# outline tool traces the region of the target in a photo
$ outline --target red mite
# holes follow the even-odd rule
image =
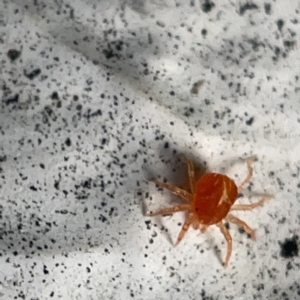
[[[162,209],[156,212],[146,215],[151,216],[162,215],[182,211],[187,211],[186,219],[177,240],[175,247],[181,241],[190,225],[195,229],[199,229],[203,232],[211,225],[215,225],[219,227],[227,242],[227,253],[224,266],[227,266],[232,252],[232,237],[222,221],[225,220],[236,224],[245,230],[255,241],[255,232],[243,221],[228,212],[238,210],[251,210],[256,207],[261,205],[266,201],[273,197],[270,195],[266,195],[257,202],[250,204],[233,204],[237,200],[238,192],[242,191],[249,182],[252,176],[253,170],[252,165],[256,158],[251,157],[246,159],[248,170],[248,175],[238,188],[235,182],[226,175],[215,173],[206,173],[196,181],[194,166],[191,160],[185,159],[188,166],[188,174],[190,187],[190,191],[184,190],[172,184],[162,182],[158,180],[153,180],[156,184],[169,190],[183,199],[186,203]]]

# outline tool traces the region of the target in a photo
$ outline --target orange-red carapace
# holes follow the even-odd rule
[[[199,229],[203,232],[211,225],[215,225],[219,227],[227,242],[227,253],[224,265],[227,266],[232,252],[232,239],[230,234],[223,222],[223,220],[234,223],[241,227],[255,239],[255,232],[243,221],[231,214],[230,212],[236,210],[250,210],[261,205],[266,201],[272,198],[272,195],[266,195],[256,202],[249,204],[234,204],[238,196],[238,192],[244,189],[251,179],[253,171],[252,165],[255,160],[253,157],[246,159],[248,170],[248,175],[238,187],[234,181],[224,174],[214,173],[206,173],[198,179],[195,178],[195,171],[194,166],[191,160],[185,159],[188,166],[189,188],[189,192],[172,184],[154,180],[156,184],[169,190],[185,200],[185,203],[162,209],[156,212],[147,214],[150,216],[162,215],[182,211],[186,211],[187,213],[185,222],[177,239],[176,246],[181,240],[191,224],[194,229]]]

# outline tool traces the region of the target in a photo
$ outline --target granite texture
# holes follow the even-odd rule
[[[300,108],[299,53],[300,9],[299,0],[279,1],[225,1],[189,0],[165,1],[117,0],[111,1],[79,0],[0,0],[0,96],[0,299],[220,299],[300,299],[299,245],[300,203]],[[183,155],[193,159],[202,170],[226,173],[239,183],[248,171],[242,159],[254,155],[258,157],[250,186],[241,196],[240,203],[252,202],[264,193],[274,194],[274,199],[252,211],[235,213],[256,230],[257,242],[233,224],[229,225],[233,241],[233,253],[228,267],[223,269],[222,262],[226,254],[226,242],[217,227],[212,226],[203,234],[191,228],[179,246],[173,247],[185,217],[182,212],[163,217],[145,217],[145,212],[180,202],[175,196],[156,187],[149,179],[162,178],[180,185],[187,178]]]

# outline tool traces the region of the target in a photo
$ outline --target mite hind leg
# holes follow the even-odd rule
[[[228,230],[222,222],[220,222],[215,225],[219,227],[227,242],[227,253],[224,265],[226,267],[228,264],[232,251],[232,238]]]
[[[235,224],[242,228],[249,234],[250,234],[253,240],[256,240],[256,238],[254,230],[245,223],[245,222],[234,216],[229,214],[229,215],[226,216],[226,220]]]

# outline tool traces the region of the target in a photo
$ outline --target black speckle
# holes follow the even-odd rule
[[[240,234],[244,234],[245,232],[245,230],[244,229],[239,227],[238,230]],[[251,235],[247,233],[247,237],[250,238],[251,238]]]
[[[284,224],[286,222],[286,218],[284,217],[282,217],[279,221],[278,219],[278,224]]]
[[[152,229],[151,228],[151,221],[147,220],[149,221],[145,221],[145,223],[147,227],[148,230]]]
[[[169,148],[169,143],[167,141],[164,146],[165,149]]]
[[[284,25],[284,21],[280,19],[277,21],[277,26],[279,31],[281,31]]]
[[[37,188],[33,186],[30,186],[30,190],[35,191],[37,191]]]
[[[20,56],[21,52],[17,50],[13,49],[11,49],[7,52],[7,56],[11,59],[9,60],[14,61]]]
[[[254,120],[254,118],[252,117],[246,121],[246,125],[251,126]]]
[[[24,70],[24,74],[28,79],[32,80],[41,73],[41,69],[37,68],[38,69],[34,69],[32,72],[28,73],[25,71]]]
[[[18,103],[19,98],[19,94],[16,94],[16,95],[10,98],[6,99],[5,104],[6,102],[6,106],[7,105],[14,103]]]
[[[91,187],[91,179],[87,180],[85,180],[82,184],[83,187],[86,188],[90,189]]]
[[[47,106],[45,106],[45,108],[44,108],[46,113],[47,113],[48,116],[52,118],[52,120],[56,120],[56,117],[53,110],[52,111],[51,107]]]
[[[269,3],[265,3],[264,5],[265,13],[269,15],[271,14],[271,4]]]
[[[293,268],[291,262],[289,261],[286,266],[287,271],[288,270],[291,270]]]
[[[56,189],[59,189],[59,181],[55,181],[54,186]]]
[[[114,52],[110,49],[105,50],[107,49],[103,50],[103,54],[104,54],[107,60],[110,59],[115,56]]]
[[[173,96],[175,95],[175,92],[174,91],[170,91],[170,95]]]
[[[166,26],[166,24],[165,23],[161,21],[157,21],[157,23],[156,24],[160,27],[165,28]]]
[[[206,29],[202,29],[201,32],[202,35],[205,36],[207,35],[207,30]]]
[[[204,80],[200,80],[196,82],[195,82],[192,87],[190,92],[193,94],[198,94],[205,81]]]
[[[71,142],[70,138],[67,138],[65,141],[65,143],[68,147],[71,146]]]
[[[5,162],[7,160],[7,156],[5,154],[4,156],[0,156],[0,162]]]
[[[260,283],[259,285],[258,283],[257,290],[257,291],[264,290],[264,284]]]
[[[291,41],[287,40],[285,41],[284,42],[284,46],[288,48],[293,48],[296,44],[296,42],[295,41]]]
[[[284,243],[280,244],[281,248],[281,252],[280,255],[285,258],[290,258],[298,255],[298,251],[297,238],[298,240],[297,236],[295,236],[290,239],[285,239]]]
[[[113,214],[115,209],[113,208],[115,207],[111,207],[109,213],[107,214],[111,217]]]
[[[206,1],[202,4],[202,8],[203,12],[207,12],[206,13],[211,11],[214,7],[215,6],[214,2],[210,2],[209,0],[204,0]]]
[[[104,224],[107,220],[107,218],[101,214],[100,213],[99,220],[102,221]]]
[[[45,165],[42,163],[41,162],[39,166],[43,169],[45,169]]]
[[[57,92],[55,91],[54,91],[51,96],[51,99],[56,100],[60,99],[59,98],[59,96]]]
[[[49,274],[49,271],[48,271],[46,266],[44,264],[43,271],[45,275]]]
[[[240,15],[242,15],[248,10],[258,9],[258,6],[256,4],[252,3],[248,3],[244,4],[244,5],[240,7]]]
[[[51,228],[52,226],[53,225],[49,222],[45,222],[46,225]]]
[[[92,115],[89,116],[93,117],[100,116],[102,115],[102,113],[101,109],[98,109],[98,110],[90,114]]]

